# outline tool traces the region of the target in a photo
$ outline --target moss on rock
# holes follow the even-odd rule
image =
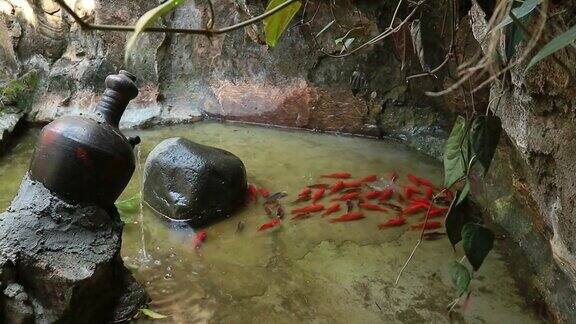
[[[22,110],[27,110],[31,105],[33,96],[32,95],[38,87],[39,79],[36,71],[32,70],[18,78],[10,81],[0,86],[0,110],[1,110],[8,106],[14,106]]]

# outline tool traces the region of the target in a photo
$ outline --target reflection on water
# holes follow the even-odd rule
[[[17,143],[4,154],[0,158],[0,177],[1,181],[0,190],[0,209],[3,210],[7,208],[17,192],[19,184],[28,168],[36,140],[39,134],[39,129],[32,129],[27,131],[22,135],[17,138]]]
[[[194,230],[182,224],[170,224],[145,208],[140,215],[123,215],[127,222],[124,232],[122,254],[126,264],[147,288],[152,300],[149,308],[170,317],[159,322],[176,323],[294,323],[303,322],[326,323],[398,323],[447,322],[446,307],[454,296],[449,273],[449,264],[455,257],[447,239],[424,242],[398,285],[393,285],[396,275],[418,238],[418,233],[402,227],[379,231],[376,225],[389,217],[377,212],[367,212],[367,218],[358,222],[332,224],[317,216],[301,221],[285,220],[279,228],[263,232],[255,230],[268,219],[261,205],[253,204],[230,218],[206,228],[208,238],[199,251],[193,248]],[[326,172],[349,171],[358,176],[395,170],[401,175],[409,172],[425,176],[439,183],[442,175],[440,164],[395,143],[365,139],[212,123],[198,124],[132,132],[142,137],[141,164],[154,146],[164,138],[178,136],[231,151],[243,160],[247,168],[249,181],[274,191],[285,191],[291,194],[285,201],[292,200],[303,185],[317,182],[319,175]],[[463,314],[455,316],[458,322],[483,323],[535,323],[539,321],[520,296],[501,256],[495,250],[489,256],[474,280],[472,297]],[[10,182],[0,190],[0,203],[7,206],[27,165],[30,154],[31,135],[14,153],[0,160],[0,174]],[[137,172],[122,197],[128,198],[139,192],[141,172]],[[236,232],[239,221],[246,223],[243,231]],[[150,261],[142,258],[146,252]]]

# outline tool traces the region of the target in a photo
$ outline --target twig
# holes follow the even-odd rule
[[[454,54],[454,48],[456,29],[456,6],[454,0],[451,0],[452,10],[451,38],[449,47],[448,51],[445,56],[444,60],[435,68],[430,71],[417,74],[406,77],[406,81],[413,79],[422,77],[427,76],[434,76],[436,79],[437,77],[435,74],[443,68],[450,60]]]
[[[209,30],[212,30],[215,23],[215,16],[214,9],[213,5],[212,0],[207,0],[208,5],[210,13],[210,17],[207,24],[206,28]]]
[[[218,29],[188,29],[164,27],[148,27],[142,31],[145,32],[176,33],[185,34],[197,34],[210,36],[222,34],[230,32],[247,26],[263,20],[269,17],[290,5],[299,1],[300,0],[287,0],[286,2],[260,15],[236,24]],[[113,31],[128,32],[133,32],[136,26],[110,25],[90,24],[81,19],[63,0],[53,0],[57,3],[67,12],[72,16],[75,21],[79,24],[82,29],[91,30]]]
[[[426,229],[426,225],[429,218],[429,214],[432,207],[438,198],[453,186],[455,185],[453,183],[449,188],[445,188],[437,194],[433,196],[431,203],[428,207],[426,213],[425,218],[419,238],[416,244],[413,248],[408,258],[401,269],[395,281],[394,286],[397,285],[404,271],[413,258],[416,251],[423,240]],[[457,198],[457,195],[455,195],[448,210],[446,214],[448,215],[450,213]],[[462,181],[466,177],[461,177],[463,178],[458,179],[455,183]]]
[[[319,50],[324,54],[330,57],[335,58],[341,58],[349,56],[355,53],[368,46],[373,45],[378,42],[399,31],[412,17],[417,11],[420,6],[428,0],[420,0],[415,6],[414,8],[402,22],[397,26],[393,28],[389,27],[379,34],[363,44],[344,54],[337,55],[329,53],[325,51],[321,48]],[[316,38],[314,38],[316,45],[320,45],[319,44]],[[395,17],[394,15],[391,20],[394,21]]]
[[[432,200],[426,212],[425,218],[420,235],[419,239],[416,244],[412,250],[410,255],[401,269],[397,277],[394,285],[396,286],[399,281],[401,276],[413,257],[420,244],[422,243],[426,228],[426,225],[429,218],[429,214],[432,207],[435,203],[438,198],[448,190],[449,190],[457,183],[459,183],[469,177],[469,174],[476,159],[476,155],[474,155],[469,162],[466,174],[453,183],[449,188],[445,188],[437,194],[433,196]],[[445,221],[448,216],[452,210],[459,196],[460,195],[455,195],[446,213]]]
[[[394,21],[396,17],[400,7],[403,1],[404,0],[400,0],[397,5],[389,25],[388,29],[391,29],[393,27]]]

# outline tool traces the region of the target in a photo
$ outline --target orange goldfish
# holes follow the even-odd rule
[[[308,187],[306,187],[298,194],[298,198],[294,201],[294,203],[303,201],[307,201],[310,200],[311,196],[312,189]]]
[[[248,194],[248,201],[251,202],[257,201],[258,197],[258,191],[256,187],[252,184],[248,184],[247,188]]]
[[[327,178],[342,179],[346,179],[351,178],[351,174],[347,172],[336,172],[338,173],[333,173],[329,174],[321,175],[322,178]]]
[[[412,182],[414,185],[419,186],[420,184],[420,183],[418,179],[418,177],[417,177],[412,174],[407,174],[407,177],[411,183]]]
[[[330,223],[345,222],[357,220],[364,218],[364,217],[363,213],[359,212],[351,212],[341,215],[340,217],[336,218],[330,220]]]
[[[337,182],[333,184],[330,188],[331,189],[330,191],[331,193],[335,193],[338,192],[344,188],[344,182],[342,181],[337,181]]]
[[[359,197],[359,192],[352,192],[343,195],[337,198],[332,199],[332,201],[344,201],[356,199]]]
[[[382,190],[381,194],[379,198],[380,203],[381,202],[384,202],[390,199],[392,196],[394,192],[394,190],[390,188],[385,188],[387,189]]]
[[[207,232],[204,230],[200,230],[202,231],[197,232],[193,241],[193,246],[197,249],[199,249],[202,245],[204,241],[205,241],[207,237]]]
[[[386,211],[386,209],[385,209],[380,206],[372,204],[366,203],[359,203],[358,206],[359,208],[368,210],[377,211]]]
[[[402,215],[406,215],[404,216],[415,214],[423,210],[427,210],[428,207],[425,206],[421,204],[414,204],[416,205],[411,205],[406,208],[402,210]]]
[[[424,206],[428,206],[432,203],[429,200],[421,198],[413,197],[411,200],[413,205],[417,204],[426,205]]]
[[[429,180],[425,178],[419,177],[421,178],[417,178],[418,181],[420,185],[423,185],[430,188],[434,189],[435,187],[433,183]]]
[[[263,231],[274,227],[281,223],[280,219],[276,218],[268,222],[263,224],[259,227],[257,231]]]
[[[424,228],[426,230],[433,229],[437,229],[442,227],[442,223],[438,221],[430,221],[426,223],[424,223],[413,225],[410,227],[413,229],[422,229]]]
[[[365,196],[368,199],[374,199],[378,198],[381,194],[381,191],[377,190],[373,190],[366,193]]]
[[[369,182],[373,182],[377,180],[378,178],[376,174],[372,174],[367,176],[366,176],[359,181],[361,182],[365,182],[363,183]]]
[[[270,196],[270,191],[265,188],[259,188],[258,191],[262,197],[266,198]]]
[[[365,183],[360,180],[356,180],[356,181],[343,182],[343,186],[346,188],[351,188],[360,187]]]
[[[313,190],[309,187],[307,187],[303,189],[298,195],[298,197],[305,197],[310,195],[312,191]]]
[[[322,215],[322,217],[324,217],[340,210],[340,205],[339,203],[335,203],[331,205],[330,205]]]
[[[293,214],[306,214],[320,211],[324,209],[324,206],[320,204],[313,204],[311,205],[305,206],[300,208],[294,209],[290,212]]]
[[[427,187],[425,193],[425,195],[426,199],[431,200],[433,199],[433,193],[434,193],[432,188],[431,187]]]
[[[411,199],[414,194],[419,194],[423,193],[419,190],[413,187],[406,187],[404,191],[404,196],[405,194],[406,198]]]
[[[430,218],[443,217],[447,211],[449,209],[447,208],[432,208],[428,214],[428,218]],[[424,216],[422,220],[426,219],[425,218]]]
[[[385,222],[378,225],[378,227],[380,230],[391,227],[396,227],[404,225],[406,223],[406,219],[401,217],[394,217],[396,218],[392,218]]]
[[[315,203],[319,200],[324,196],[325,190],[324,188],[319,188],[312,196],[312,202]]]

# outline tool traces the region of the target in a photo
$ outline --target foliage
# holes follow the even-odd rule
[[[140,309],[140,312],[146,316],[152,319],[163,319],[168,317],[168,316],[160,314],[149,309],[143,308],[144,309]]]
[[[512,14],[517,18],[522,18],[530,14],[543,0],[526,0],[519,6],[511,10]],[[495,27],[493,31],[497,30],[508,25],[514,20],[509,16],[504,19]]]
[[[488,171],[501,135],[501,120],[496,116],[476,116],[468,122],[462,115],[457,118],[445,148],[444,166],[445,170],[445,186],[450,187],[456,185],[463,185],[462,189],[452,202],[445,220],[446,231],[453,248],[461,241],[466,257],[475,271],[478,271],[487,255],[493,249],[494,235],[491,230],[473,221],[470,216],[463,212],[460,205],[466,198],[470,191],[470,172],[476,163],[483,165],[484,173]],[[471,277],[467,269],[459,263],[452,266],[452,278],[460,296],[468,287]]]
[[[461,178],[465,176],[466,166],[467,168],[466,158],[468,154],[468,141],[465,140],[467,136],[467,124],[465,118],[458,116],[446,144],[444,158],[445,184],[446,187],[450,187]]]
[[[465,224],[469,223],[474,221],[470,214],[467,213],[463,205],[456,205],[456,200],[453,200],[451,207],[449,209],[450,211],[446,218],[445,223],[446,232],[449,240],[453,247],[454,248],[462,239],[461,231]]]
[[[457,294],[460,295],[464,293],[468,288],[472,278],[470,273],[466,267],[457,261],[453,261],[450,267],[452,276],[452,281],[454,285],[457,290]]]
[[[465,180],[465,182],[464,186],[460,192],[459,191],[458,197],[456,203],[456,205],[460,205],[463,201],[464,202],[470,192],[470,182],[469,180]]]
[[[543,59],[551,55],[576,41],[576,24],[569,29],[569,30],[558,36],[553,39],[547,44],[534,56],[530,62],[527,67],[529,69]]]
[[[470,140],[472,149],[477,159],[482,165],[484,169],[487,173],[493,157],[501,134],[501,119],[495,116],[477,116],[474,120],[471,126],[470,133]]]
[[[301,6],[301,2],[295,2],[285,8],[265,19],[264,20],[264,30],[265,34],[266,42],[270,47],[275,47],[279,39],[283,32],[284,32],[295,15],[299,10]],[[266,9],[267,12],[273,9],[286,2],[288,0],[269,0],[268,5]]]
[[[5,106],[14,105],[21,109],[26,109],[30,104],[32,98],[31,93],[38,87],[38,77],[36,71],[32,70],[19,78],[10,81],[0,87],[0,110]]]
[[[475,223],[466,223],[462,230],[462,236],[463,248],[467,259],[473,267],[476,272],[479,269],[488,253],[492,250],[494,241],[494,234],[487,228]]]
[[[125,62],[128,62],[129,57],[132,52],[134,46],[140,37],[142,33],[145,29],[153,24],[159,19],[166,14],[170,12],[185,2],[187,0],[167,0],[167,1],[145,13],[136,23],[134,32],[127,42],[125,50]]]

